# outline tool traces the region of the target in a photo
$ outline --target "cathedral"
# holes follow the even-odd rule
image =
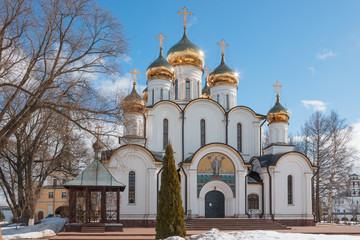
[[[117,149],[102,151],[101,160],[116,180],[126,185],[126,190],[121,193],[120,220],[127,226],[153,226],[156,218],[158,197],[157,193],[160,188],[163,155],[167,144],[171,142],[181,184],[181,195],[186,218],[262,218],[271,219],[289,225],[313,225],[311,183],[315,168],[306,156],[294,150],[293,146],[288,144],[288,123],[290,116],[289,112],[280,102],[279,90],[280,84],[276,83],[277,91],[276,102],[266,115],[257,113],[249,107],[237,105],[238,74],[227,65],[224,48],[227,44],[222,40],[218,45],[222,46],[221,60],[218,66],[208,74],[208,67],[204,68],[205,58],[204,52],[192,42],[187,34],[186,18],[192,14],[184,7],[183,12],[184,32],[182,38],[164,54],[162,44],[164,37],[160,33],[160,49],[158,58],[150,64],[146,71],[147,87],[141,95],[137,92],[135,81],[130,94],[124,98],[121,105],[124,119],[124,133],[119,139],[120,145]],[[269,141],[266,147],[262,148],[262,126],[268,123],[269,131]],[[133,72],[135,80],[138,72],[135,67]],[[206,75],[204,87],[202,77]]]

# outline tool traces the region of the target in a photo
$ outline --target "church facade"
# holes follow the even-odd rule
[[[127,186],[125,192],[121,193],[121,221],[128,226],[151,226],[155,223],[157,208],[157,193],[160,187],[163,155],[167,144],[171,143],[181,183],[181,195],[185,212],[187,218],[265,218],[291,225],[313,225],[311,181],[315,169],[306,156],[293,150],[293,146],[288,144],[288,122],[290,115],[286,108],[281,105],[278,90],[277,100],[273,108],[266,115],[258,114],[249,107],[237,105],[237,96],[238,74],[226,65],[224,47],[222,52],[220,65],[206,77],[203,90],[203,80],[205,57],[201,49],[189,40],[186,30],[186,8],[184,8],[184,34],[180,41],[170,48],[165,59],[161,43],[164,38],[160,35],[160,55],[146,70],[147,86],[141,97],[137,92],[135,83],[132,91],[122,102],[125,131],[119,142],[119,148],[103,152],[102,161],[116,179]],[[262,150],[262,126],[267,123],[269,127],[269,145]],[[226,46],[223,40],[219,45]]]

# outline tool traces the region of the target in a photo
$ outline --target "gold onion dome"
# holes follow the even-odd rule
[[[279,95],[279,94],[276,95],[277,99],[277,100],[275,104],[269,111],[267,114],[266,119],[269,123],[269,124],[278,122],[282,122],[287,123],[290,117],[290,113],[289,112],[285,107],[280,104]]]
[[[220,65],[213,71],[210,73],[208,81],[209,85],[210,88],[214,86],[221,85],[226,85],[237,86],[238,84],[238,73],[234,71],[229,67],[226,65],[224,55],[223,53]]]
[[[210,89],[207,83],[205,83],[204,88],[202,90],[202,97],[205,98],[211,98],[210,95]]]
[[[167,62],[163,56],[162,52],[162,48],[160,48],[160,52],[159,56],[148,68],[146,72],[146,75],[148,80],[155,79],[166,79],[173,80],[175,77],[174,70],[172,66]]]
[[[136,84],[135,81],[133,84],[133,88],[130,94],[124,98],[122,102],[121,107],[124,113],[142,113],[145,107],[145,103],[142,97],[137,93],[136,88]]]
[[[104,149],[105,145],[98,139],[97,140],[93,145],[94,152],[95,151],[102,151],[100,150]]]
[[[147,102],[148,98],[148,88],[147,87],[143,90],[142,95],[142,97],[145,102]]]
[[[203,51],[194,44],[187,38],[186,29],[184,29],[184,34],[181,40],[169,49],[167,56],[167,62],[173,66],[180,65],[193,65],[198,67],[203,68],[204,64],[204,55]]]

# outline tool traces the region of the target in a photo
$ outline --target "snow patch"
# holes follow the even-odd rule
[[[38,224],[33,226],[21,226],[16,229],[16,225],[12,224],[1,228],[2,233],[3,237],[4,240],[15,239],[38,238],[49,236],[53,236],[56,235],[56,232],[59,232],[63,226],[67,223],[68,219],[64,218],[59,218],[53,217],[55,218],[47,218],[43,220]]]

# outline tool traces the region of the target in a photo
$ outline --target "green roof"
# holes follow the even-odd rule
[[[117,181],[112,175],[99,160],[95,160],[73,180],[64,184],[65,187],[78,186],[89,186],[110,187],[125,187],[125,185]]]

